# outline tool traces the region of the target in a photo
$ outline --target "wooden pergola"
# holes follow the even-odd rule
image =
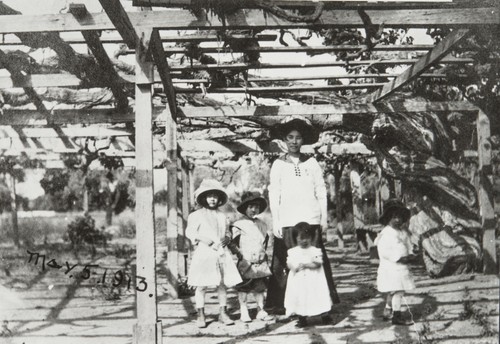
[[[485,257],[485,273],[496,272],[495,229],[491,184],[491,151],[489,118],[479,108],[466,101],[444,102],[386,101],[387,97],[419,78],[446,78],[446,75],[428,74],[429,68],[436,64],[465,64],[474,62],[469,58],[459,58],[448,55],[454,46],[466,36],[471,28],[500,25],[500,7],[497,1],[485,1],[373,2],[325,0],[321,2],[300,0],[277,0],[271,4],[285,10],[312,8],[316,11],[304,21],[287,20],[263,6],[267,1],[248,1],[246,5],[223,17],[206,12],[196,15],[187,9],[204,2],[192,0],[134,0],[133,5],[141,11],[127,12],[119,0],[99,0],[104,12],[92,13],[82,4],[70,4],[68,13],[45,15],[21,15],[0,2],[0,34],[6,35],[1,45],[27,44],[27,34],[34,38],[43,33],[46,45],[68,59],[74,54],[69,44],[86,44],[97,62],[104,84],[91,85],[76,74],[33,74],[20,69],[0,49],[0,62],[11,76],[0,76],[0,88],[21,87],[37,109],[3,109],[0,125],[61,127],[70,124],[133,123],[135,127],[137,260],[137,274],[147,279],[148,285],[156,286],[155,261],[156,257],[153,197],[153,123],[165,126],[165,135],[169,201],[167,234],[168,266],[173,295],[182,264],[179,238],[183,235],[182,214],[177,205],[184,204],[189,182],[187,172],[179,160],[176,123],[180,120],[193,118],[246,119],[255,123],[278,124],[285,116],[298,115],[306,117],[324,128],[339,127],[355,118],[371,119],[378,113],[410,113],[432,111],[437,113],[460,112],[476,116],[479,166],[481,176],[478,190]],[[164,47],[164,42],[212,42],[220,39],[217,33],[229,30],[289,30],[307,28],[323,29],[364,28],[366,24],[360,13],[364,13],[375,24],[398,28],[418,28],[437,27],[454,29],[436,45],[353,45],[290,47],[241,47],[240,51],[248,52],[293,54],[297,52],[320,53],[370,49],[376,51],[424,51],[421,57],[410,59],[370,60],[352,60],[349,66],[390,65],[408,65],[401,74],[336,74],[313,77],[288,75],[265,80],[272,81],[385,77],[392,81],[381,83],[356,83],[343,85],[280,87],[212,87],[205,91],[200,87],[180,88],[177,83],[200,85],[206,83],[205,79],[183,79],[181,73],[187,71],[212,71],[292,68],[297,70],[314,67],[346,66],[344,61],[305,64],[289,62],[256,65],[244,62],[233,64],[201,64],[186,66],[170,66],[167,59],[170,54],[187,52],[185,47]],[[195,93],[241,93],[255,95],[343,90],[364,89],[370,92],[368,103],[355,105],[309,105],[180,107],[175,95]],[[114,107],[77,109],[47,109],[36,89],[44,87],[109,87],[113,96]],[[161,324],[158,320],[156,288],[150,288],[147,293],[137,293],[137,322],[134,343],[161,343]],[[135,77],[116,70],[103,44],[124,42],[127,47],[126,54],[135,54]],[[135,85],[135,107],[130,106],[122,85]],[[153,106],[153,97],[159,85],[167,106]],[[255,38],[259,41],[275,40],[277,35],[259,33]],[[81,32],[82,39],[62,39],[66,32]],[[217,48],[201,47],[203,53],[226,53]],[[184,36],[175,33],[184,30],[198,30],[198,35]],[[102,31],[117,31],[113,38],[100,37]],[[247,82],[263,80],[250,77]]]

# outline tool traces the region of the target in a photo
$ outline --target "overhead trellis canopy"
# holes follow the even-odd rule
[[[179,276],[178,254],[182,221],[177,221],[177,171],[181,170],[184,195],[187,170],[177,157],[183,139],[189,147],[196,139],[205,148],[220,145],[231,150],[245,149],[266,151],[271,149],[270,130],[288,116],[305,116],[321,131],[335,133],[355,132],[356,139],[375,154],[384,173],[419,194],[423,209],[432,215],[432,226],[444,227],[448,224],[438,215],[447,212],[471,222],[481,220],[485,271],[492,271],[496,257],[491,187],[491,153],[496,141],[491,140],[490,121],[494,130],[498,129],[500,22],[500,4],[494,0],[473,0],[398,2],[263,0],[136,0],[131,3],[117,0],[99,0],[98,9],[74,2],[58,14],[25,15],[0,2],[0,110],[0,125],[11,126],[23,144],[44,145],[30,130],[51,129],[60,136],[79,136],[85,141],[96,124],[106,124],[103,136],[116,137],[115,144],[126,139],[135,150],[137,195],[138,261],[137,270],[155,284],[154,227],[152,201],[154,135],[163,135],[163,159],[169,174],[169,193],[168,265],[171,276]],[[151,342],[156,332],[156,294],[139,294],[137,343]],[[456,172],[455,164],[459,163],[464,150],[478,150],[478,187]],[[428,259],[433,271],[441,271],[446,261],[457,256],[467,263],[464,270],[474,270],[476,257],[455,241],[455,250],[443,259]],[[426,29],[434,44],[413,44],[412,29]],[[333,151],[332,142],[325,139],[312,149]],[[436,233],[427,225],[423,227],[424,239],[432,238]],[[68,149],[78,150],[78,143],[71,138]],[[81,125],[75,134],[70,126]]]

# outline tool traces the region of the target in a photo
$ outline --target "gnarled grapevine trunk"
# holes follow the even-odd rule
[[[451,130],[452,127],[445,116],[441,117],[433,113],[406,113],[390,115],[380,114],[373,120],[371,136],[363,139],[368,148],[376,153],[385,174],[400,180],[403,186],[403,197],[410,205],[414,205],[414,214],[410,221],[410,229],[422,249],[423,258],[428,273],[435,277],[474,271],[478,271],[481,266],[482,253],[477,234],[480,229],[477,193],[472,184],[465,178],[459,175],[452,165],[454,152],[452,141],[471,137],[467,123],[462,123],[461,131]]]

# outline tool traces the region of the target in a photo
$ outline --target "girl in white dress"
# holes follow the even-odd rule
[[[220,308],[219,321],[227,325],[235,324],[226,313],[227,299],[227,288],[242,282],[241,278],[227,246],[231,240],[228,217],[218,208],[227,202],[228,197],[221,184],[214,180],[204,180],[195,192],[195,199],[202,208],[190,214],[187,222],[186,235],[195,246],[188,274],[188,284],[196,287],[195,296],[195,301],[198,314],[197,325],[201,328],[206,327],[206,322],[204,310],[206,289],[211,286],[216,286],[218,291],[218,299]]]
[[[386,225],[378,235],[375,241],[380,261],[377,276],[377,287],[379,292],[386,293],[386,304],[383,316],[386,320],[390,319],[392,314],[392,323],[396,325],[411,325],[403,317],[401,311],[401,302],[406,290],[414,289],[414,284],[412,276],[407,264],[411,262],[415,257],[412,253],[412,245],[410,241],[409,233],[404,229],[404,225],[410,218],[410,210],[399,200],[392,199],[386,202],[383,213],[379,220],[381,224]]]
[[[332,304],[328,285],[323,268],[323,261],[321,249],[316,247],[312,246],[314,231],[308,223],[301,222],[293,226],[297,233],[297,246],[288,250],[287,266],[290,270],[287,283],[284,302],[287,316],[295,314],[299,316],[297,326],[302,327],[307,326],[307,317],[315,316],[323,314],[323,322],[326,323],[330,320],[328,313],[331,310]]]

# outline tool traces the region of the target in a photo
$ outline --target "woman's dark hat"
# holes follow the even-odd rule
[[[317,142],[319,138],[319,131],[312,125],[308,119],[304,118],[291,117],[287,117],[283,122],[271,128],[270,133],[271,138],[275,139],[279,139],[283,140],[292,130],[296,130],[302,135],[303,139],[303,144],[308,145],[312,144]]]
[[[238,212],[245,214],[247,206],[251,203],[258,203],[259,205],[259,214],[263,212],[267,207],[267,201],[263,198],[259,192],[247,192],[243,194],[242,198],[241,203],[237,208]]]
[[[404,203],[399,200],[395,199],[389,199],[384,205],[384,209],[382,214],[379,219],[379,222],[383,225],[387,225],[390,220],[395,213],[399,213],[403,215],[403,222],[409,221],[411,215],[410,211],[404,204]]]
[[[205,197],[207,193],[212,192],[216,192],[219,196],[219,206],[223,205],[228,201],[228,197],[221,183],[215,180],[209,179],[204,179],[198,189],[194,192],[194,196],[197,203],[203,206],[206,206],[206,201]]]

